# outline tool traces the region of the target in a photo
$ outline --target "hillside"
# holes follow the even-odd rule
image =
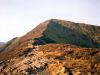
[[[65,44],[45,44],[47,45],[35,46],[32,48],[28,48],[24,49],[24,51],[18,53],[16,57],[13,57],[12,55],[12,59],[7,60],[5,61],[1,61],[0,63],[0,67],[1,71],[0,72],[1,74],[10,75],[32,75],[30,74],[37,75],[99,75],[100,73],[100,48],[97,49],[93,48],[81,48],[76,46]],[[14,53],[13,51],[12,53]]]
[[[100,74],[99,70],[100,70],[100,33],[100,26],[96,26],[87,24],[80,23],[76,23],[69,21],[59,20],[55,19],[51,19],[39,24],[36,28],[32,30],[25,35],[19,38],[15,38],[8,42],[2,50],[2,52],[0,52],[0,74],[9,75],[32,75],[30,74],[37,75],[98,75]]]

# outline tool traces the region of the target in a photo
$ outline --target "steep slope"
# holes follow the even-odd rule
[[[33,74],[38,75],[74,75],[78,73],[84,75],[90,75],[90,74],[94,75],[98,75],[100,74],[99,70],[100,70],[100,33],[100,26],[88,25],[89,24],[76,23],[68,21],[53,19],[43,22],[34,29],[25,35],[19,38],[15,38],[7,43],[0,53],[0,72],[1,74],[14,75],[29,75]]]
[[[39,38],[34,38],[37,40],[41,40],[39,39],[43,40],[42,42],[42,43],[40,42],[37,44],[43,44],[43,42],[44,41],[47,43],[68,43],[78,45],[82,47],[100,47],[100,33],[99,35],[100,31],[100,27],[98,26],[89,25],[85,24],[75,23],[61,20],[57,20],[53,19],[54,20],[50,20],[48,25],[46,29],[42,34],[42,35],[44,35]]]

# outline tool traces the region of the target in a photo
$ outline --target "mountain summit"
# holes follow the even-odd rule
[[[83,47],[92,47],[97,48],[95,47],[100,47],[100,26],[98,26],[91,25],[80,23],[76,23],[68,21],[54,19],[48,20],[42,23],[39,24],[41,25],[39,25],[34,29],[30,32],[28,33],[24,36],[23,36],[21,40],[25,41],[23,42],[31,40],[36,40],[37,42],[33,43],[39,45],[47,43],[59,43],[68,44],[72,44],[77,45]]]
[[[14,75],[32,75],[30,74],[37,75],[82,75],[98,75],[100,74],[99,69],[100,71],[100,60],[99,62],[100,54],[100,26],[96,26],[82,23],[77,23],[69,21],[59,20],[55,19],[51,19],[39,24],[36,28],[32,30],[24,36],[15,38],[11,40],[3,47],[1,52],[0,53],[0,72],[1,74]]]

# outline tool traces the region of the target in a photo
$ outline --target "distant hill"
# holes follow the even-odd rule
[[[51,19],[41,23],[35,28],[29,32],[25,35],[21,37],[12,39],[7,43],[5,45],[0,53],[0,75],[7,75],[5,74],[12,75],[32,75],[30,74],[37,75],[99,75],[100,73],[100,50],[100,26],[91,25],[82,23],[77,23],[69,21],[55,19]]]
[[[6,44],[4,42],[0,42],[0,48],[4,46]]]
[[[8,50],[13,46],[11,45],[15,45],[13,44],[17,42],[16,41],[20,38],[16,37],[6,43],[3,44],[1,50],[3,51],[7,49]]]

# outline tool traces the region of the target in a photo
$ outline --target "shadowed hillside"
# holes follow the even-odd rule
[[[61,43],[70,44],[68,43],[78,45],[82,47],[100,47],[100,38],[99,40],[100,36],[100,29],[99,31],[100,27],[98,25],[97,27],[95,26],[89,25],[76,23],[64,21],[62,20],[50,20],[49,24],[48,24],[47,28],[42,34],[43,36],[38,39],[40,39],[46,42],[47,43]],[[38,40],[39,41],[41,42],[42,41]],[[40,43],[42,44],[44,42]]]

